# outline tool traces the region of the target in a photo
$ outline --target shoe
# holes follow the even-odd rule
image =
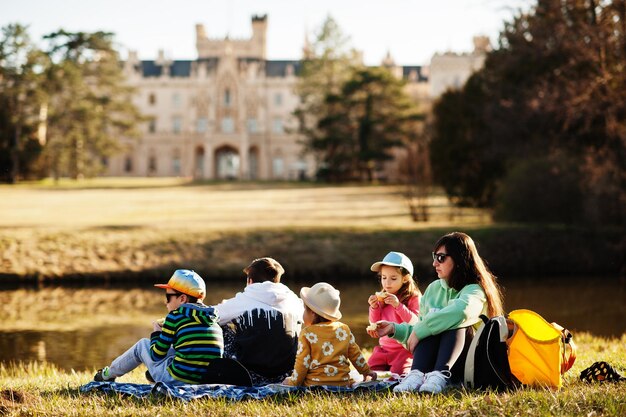
[[[436,394],[440,393],[444,390],[447,385],[447,381],[451,375],[449,371],[433,371],[425,374],[424,383],[420,386],[419,392],[423,393],[427,393]]]
[[[611,365],[606,362],[602,361],[593,363],[589,368],[587,368],[580,373],[580,380],[586,382],[598,382],[609,381],[614,382],[619,381],[626,380],[626,378],[619,374]]]
[[[151,383],[155,383],[155,381],[154,379],[151,375],[149,371],[150,370],[146,370],[145,375],[146,379]]]
[[[101,382],[114,382],[116,378],[109,375],[110,371],[108,366],[98,370],[94,376],[94,381]]]
[[[402,392],[417,391],[421,387],[424,382],[424,373],[419,370],[415,369],[410,371],[404,379],[397,385],[393,388],[393,392]]]

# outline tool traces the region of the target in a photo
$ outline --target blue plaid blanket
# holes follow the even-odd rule
[[[375,392],[387,391],[398,382],[376,381],[361,383],[354,388],[330,386],[304,387],[294,387],[278,384],[273,384],[255,387],[245,387],[229,385],[210,384],[202,385],[169,385],[159,382],[153,385],[146,384],[104,382],[94,382],[83,385],[79,389],[81,393],[97,391],[108,393],[119,393],[141,398],[151,395],[165,396],[186,401],[203,398],[224,398],[234,401],[238,401],[246,399],[263,399],[270,396],[319,391],[334,393]]]

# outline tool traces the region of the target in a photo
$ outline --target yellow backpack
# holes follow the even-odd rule
[[[522,384],[555,388],[560,388],[562,384],[562,375],[572,367],[576,357],[576,348],[571,333],[567,330],[555,323],[549,323],[538,314],[529,310],[521,309],[512,311],[508,315],[508,319],[514,323],[513,335],[507,341],[509,350],[508,356],[511,372]]]

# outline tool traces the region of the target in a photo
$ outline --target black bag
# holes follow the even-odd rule
[[[518,380],[512,374],[509,366],[506,342],[509,336],[509,328],[506,317],[500,316],[488,319],[485,315],[480,316],[484,323],[479,328],[470,345],[465,364],[464,381],[466,388],[477,389],[483,389],[504,390],[514,388],[520,385]]]

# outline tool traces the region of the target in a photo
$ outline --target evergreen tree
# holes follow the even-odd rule
[[[29,177],[33,169],[32,165],[36,160],[41,148],[38,138],[39,117],[42,109],[43,93],[41,89],[41,72],[46,63],[45,57],[39,49],[32,43],[25,27],[18,24],[10,24],[2,28],[0,42],[0,180],[15,183],[19,178]]]
[[[350,46],[348,37],[344,35],[337,23],[332,17],[328,16],[317,31],[313,42],[305,45],[298,83],[296,89],[300,102],[294,113],[299,122],[299,131],[304,137],[304,143],[308,151],[312,151],[318,158],[318,164],[324,169],[320,159],[322,157],[316,152],[315,142],[321,134],[318,128],[319,121],[331,115],[332,101],[326,101],[327,96],[338,94],[344,81],[349,77],[351,67],[359,61],[360,57]]]
[[[370,68],[360,67],[353,70],[352,76],[343,84],[340,94],[328,94],[325,101],[329,111],[328,115],[320,120],[318,127],[321,134],[312,141],[313,148],[323,155],[323,162],[327,170],[328,178],[333,181],[362,180],[374,182],[376,173],[381,167],[382,162],[393,159],[392,148],[407,147],[410,141],[417,136],[418,124],[424,118],[417,111],[416,106],[404,91],[404,82],[395,78],[386,68]]]
[[[51,64],[47,70],[46,84],[49,96],[48,111],[48,141],[45,152],[54,176],[68,175],[74,179],[96,175],[101,172],[108,157],[121,149],[119,140],[121,136],[131,137],[137,134],[135,124],[144,120],[130,99],[134,90],[124,84],[124,79],[118,55],[113,47],[112,34],[103,32],[87,33],[80,32],[72,33],[61,30],[44,37],[49,41],[48,53],[51,59]]]

